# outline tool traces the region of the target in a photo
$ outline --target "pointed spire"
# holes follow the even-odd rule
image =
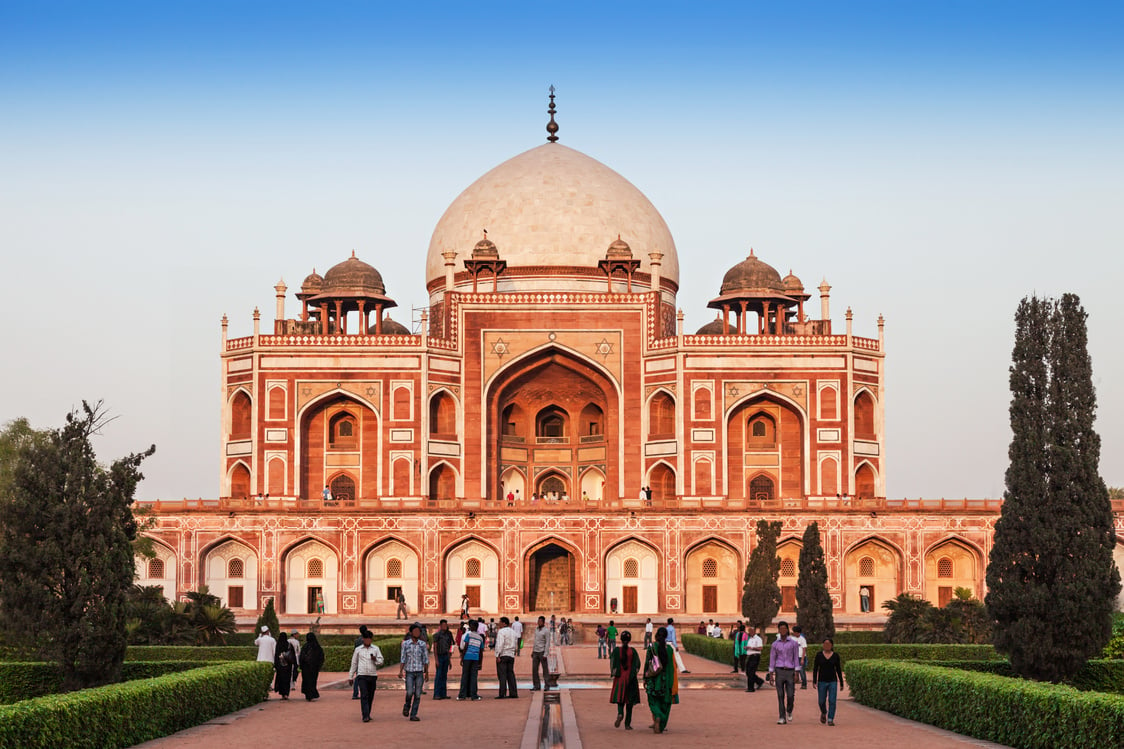
[[[549,96],[550,102],[548,112],[550,116],[550,120],[546,127],[548,134],[547,141],[553,143],[559,140],[557,134],[559,127],[554,118],[556,113],[555,100],[555,88],[552,84],[549,89],[550,93]]]

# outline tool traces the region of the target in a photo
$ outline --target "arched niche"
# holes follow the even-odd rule
[[[205,553],[203,562],[204,582],[211,594],[219,597],[223,604],[233,609],[257,610],[258,576],[258,555],[251,547],[240,541],[230,539],[217,544]]]
[[[740,598],[742,574],[738,555],[730,546],[715,540],[709,540],[695,546],[688,551],[685,558],[686,586],[686,613],[690,614],[731,616],[740,615]]]
[[[611,603],[614,598],[617,602],[617,613],[624,614],[655,613],[659,611],[659,558],[655,550],[646,544],[630,539],[613,547],[606,555],[605,571],[606,575],[606,612],[611,614]]]
[[[339,571],[339,560],[335,551],[320,541],[310,539],[291,548],[285,556],[284,568],[286,577],[285,594],[285,613],[295,615],[309,614],[313,615],[324,614],[334,615],[338,613]]]
[[[845,609],[847,613],[880,613],[883,602],[897,596],[902,592],[900,582],[902,559],[900,553],[892,545],[873,537],[853,547],[845,554],[844,561]],[[862,611],[862,590],[865,586],[868,592],[869,611]]]
[[[416,612],[419,607],[419,556],[412,548],[397,540],[391,539],[378,544],[367,554],[365,566],[365,602],[371,604],[382,601],[396,602],[399,590],[405,596],[409,612]]]
[[[499,610],[499,557],[493,548],[477,540],[472,539],[455,546],[447,552],[445,563],[446,585],[446,610],[450,612],[459,611],[462,595],[468,594],[471,608],[488,612],[495,612]]]

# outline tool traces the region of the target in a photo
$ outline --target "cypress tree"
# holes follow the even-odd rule
[[[83,401],[82,410],[69,413],[63,427],[46,432],[43,439],[27,440],[17,451],[0,502],[0,625],[8,641],[60,665],[64,689],[82,688],[117,680],[125,652],[128,595],[134,579],[133,541],[138,530],[131,511],[135,489],[142,477],[138,466],[154,449],[120,458],[107,467],[98,464],[90,439],[106,422],[100,403],[92,407]]]
[[[817,522],[812,522],[805,529],[802,539],[802,546],[799,558],[799,573],[796,591],[797,611],[797,621],[809,642],[821,642],[825,637],[834,637],[833,603],[827,588],[828,575]]]
[[[270,597],[256,623],[255,630],[255,636],[260,635],[262,626],[267,626],[271,636],[276,637],[280,631],[280,624],[275,610],[274,599]]]
[[[763,634],[779,610],[781,601],[781,592],[777,582],[780,570],[780,560],[777,554],[777,542],[782,530],[782,524],[778,521],[770,522],[759,520],[756,527],[757,543],[751,554],[745,573],[742,602],[742,615]]]
[[[1059,681],[1075,673],[1104,647],[1111,633],[1111,611],[1121,583],[1112,561],[1114,538],[1108,492],[1098,472],[1100,441],[1093,428],[1095,401],[1091,365],[1087,350],[1086,315],[1076,296],[1067,294],[1057,303],[1032,297],[1021,302],[1016,315],[1016,335],[1010,372],[1012,437],[1003,507],[996,526],[987,574],[987,609],[995,624],[994,641],[998,650],[1008,656],[1016,674],[1040,680]]]

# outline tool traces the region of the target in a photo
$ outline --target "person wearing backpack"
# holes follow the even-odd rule
[[[461,661],[462,669],[458,701],[469,700],[477,701],[481,699],[478,694],[478,676],[482,660],[482,656],[485,646],[485,638],[477,630],[474,622],[470,620],[468,628],[462,637],[460,646],[462,657]]]

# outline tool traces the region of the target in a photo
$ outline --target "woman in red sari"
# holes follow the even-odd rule
[[[633,706],[640,703],[638,674],[640,669],[640,659],[636,650],[630,646],[631,634],[628,630],[620,633],[620,645],[610,653],[610,668],[613,679],[610,697],[610,702],[617,704],[618,713],[614,726],[619,727],[623,719],[626,730],[633,730],[631,725]]]

